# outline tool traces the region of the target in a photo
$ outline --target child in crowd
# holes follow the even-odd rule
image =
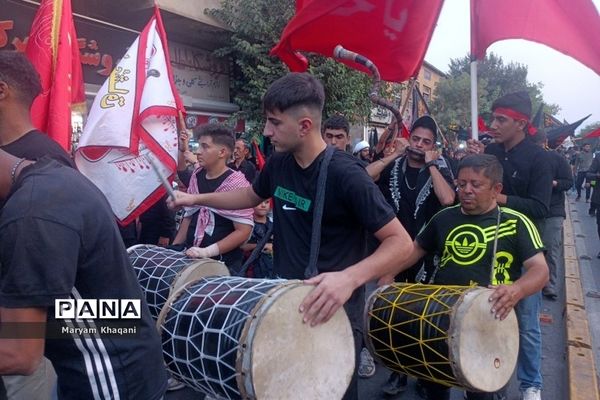
[[[250,262],[246,275],[255,278],[274,278],[273,269],[272,228],[272,222],[269,218],[271,207],[270,199],[267,199],[254,208],[254,226],[252,234],[248,242],[241,246],[244,253],[245,265],[248,261],[248,259],[253,258]],[[269,236],[262,250],[255,250],[258,244],[260,244],[266,236]]]

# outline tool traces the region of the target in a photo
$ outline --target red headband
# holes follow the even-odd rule
[[[529,117],[528,116],[517,111],[513,109],[507,108],[498,107],[493,110],[493,112],[499,113],[507,116],[516,120],[522,120],[529,121]]]
[[[513,119],[518,120],[524,120],[527,122],[527,126],[526,130],[529,135],[534,135],[538,131],[534,126],[530,124],[528,116],[510,108],[505,108],[499,107],[492,110],[494,112],[505,115]]]

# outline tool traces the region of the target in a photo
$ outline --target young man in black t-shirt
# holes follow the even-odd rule
[[[247,241],[251,234],[253,225],[252,208],[245,208],[231,211],[223,209],[218,205],[212,208],[204,207],[191,207],[187,209],[178,233],[173,241],[174,245],[184,244],[187,248],[186,255],[193,257],[208,257],[223,261],[232,272],[236,273],[242,265],[243,253],[240,246]],[[234,147],[234,133],[224,125],[208,124],[195,129],[194,134],[199,143],[197,154],[199,167],[192,174],[189,180],[188,193],[196,194],[227,191],[250,186],[241,171],[234,171],[227,166],[227,160],[231,157]]]
[[[12,323],[49,323],[50,332],[58,338],[24,338],[18,336],[0,339],[0,375],[29,374],[35,370],[43,354],[52,362],[58,377],[58,395],[59,399],[126,398],[160,399],[166,390],[166,374],[163,366],[160,340],[122,242],[110,207],[101,192],[88,180],[76,171],[48,158],[34,162],[14,157],[0,150],[0,198],[7,200],[0,218],[0,323],[4,328]],[[140,299],[142,319],[136,320],[135,335],[115,337],[107,335],[101,330],[102,322],[95,319],[55,319],[55,303],[56,299]]]
[[[267,119],[263,135],[271,140],[275,151],[251,187],[226,193],[194,195],[178,193],[173,206],[201,204],[232,209],[255,206],[269,197],[274,198],[274,268],[277,275],[290,279],[304,279],[310,252],[313,216],[319,170],[327,147],[321,135],[321,116],[325,98],[322,84],[309,74],[291,73],[273,82],[264,97],[263,104]],[[317,267],[319,275],[304,282],[316,286],[304,300],[300,307],[305,322],[314,325],[326,322],[344,303],[354,329],[356,342],[360,346],[364,294],[360,289],[365,283],[384,275],[409,254],[412,248],[409,237],[378,189],[359,162],[351,155],[336,149],[328,166]],[[366,256],[366,231],[372,232],[381,243],[372,255]],[[344,398],[350,399],[358,398],[355,378]]]
[[[496,289],[490,298],[491,310],[498,318],[504,319],[520,300],[540,290],[548,280],[548,269],[543,253],[543,246],[539,232],[531,220],[524,215],[507,207],[499,207],[496,200],[502,189],[502,167],[496,158],[490,155],[471,155],[463,159],[459,165],[457,183],[460,205],[445,209],[436,214],[417,236],[414,245],[416,249],[401,268],[407,268],[414,261],[428,253],[437,254],[441,259],[439,269],[434,277],[434,283],[444,285],[469,285],[488,286]],[[449,400],[449,387],[432,383],[425,383],[428,400]],[[467,400],[493,400],[493,394],[476,393],[467,393]],[[494,254],[494,242],[498,246]]]

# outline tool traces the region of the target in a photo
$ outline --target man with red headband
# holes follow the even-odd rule
[[[530,140],[530,135],[536,132],[529,123],[532,107],[530,98],[526,90],[502,96],[492,104],[492,122],[490,126],[494,142],[485,147],[485,153],[495,155],[503,166],[503,190],[497,199],[499,205],[508,207],[525,215],[536,223],[538,231],[543,231],[543,222],[548,212],[552,189],[552,171],[547,166],[551,163],[545,151]],[[541,306],[541,291],[521,300],[515,309],[519,321],[520,344],[517,373],[523,400],[541,400],[542,377],[541,372],[541,333],[539,321],[539,314]],[[469,140],[469,153],[483,153],[483,144],[476,140]]]

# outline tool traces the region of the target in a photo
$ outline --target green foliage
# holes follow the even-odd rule
[[[532,111],[534,115],[539,106],[543,102],[542,83],[531,83],[527,81],[527,66],[512,62],[506,65],[500,56],[491,53],[483,60],[479,61],[477,66],[478,82],[478,106],[479,114],[488,122],[491,116],[491,106],[494,100],[505,94],[521,90],[529,91],[533,107]],[[440,82],[436,90],[436,96],[431,106],[432,111],[443,129],[453,124],[457,124],[464,127],[470,126],[470,57],[468,56],[451,60],[447,79]],[[560,110],[559,105],[544,103],[544,108],[547,113],[554,115]]]
[[[283,29],[294,13],[294,2],[287,0],[221,0],[222,9],[207,10],[207,13],[221,21],[232,29],[230,44],[216,51],[217,55],[231,58],[231,87],[232,101],[240,106],[241,111],[236,115],[245,118],[252,134],[257,135],[261,132],[264,116],[261,107],[262,97],[271,83],[288,72],[287,67],[276,57],[270,56],[269,52],[279,40]],[[324,118],[337,113],[345,115],[353,122],[364,121],[370,112],[371,105],[368,95],[372,79],[367,75],[348,68],[332,59],[316,55],[307,55],[310,65],[309,72],[321,79],[325,87],[326,99]]]

